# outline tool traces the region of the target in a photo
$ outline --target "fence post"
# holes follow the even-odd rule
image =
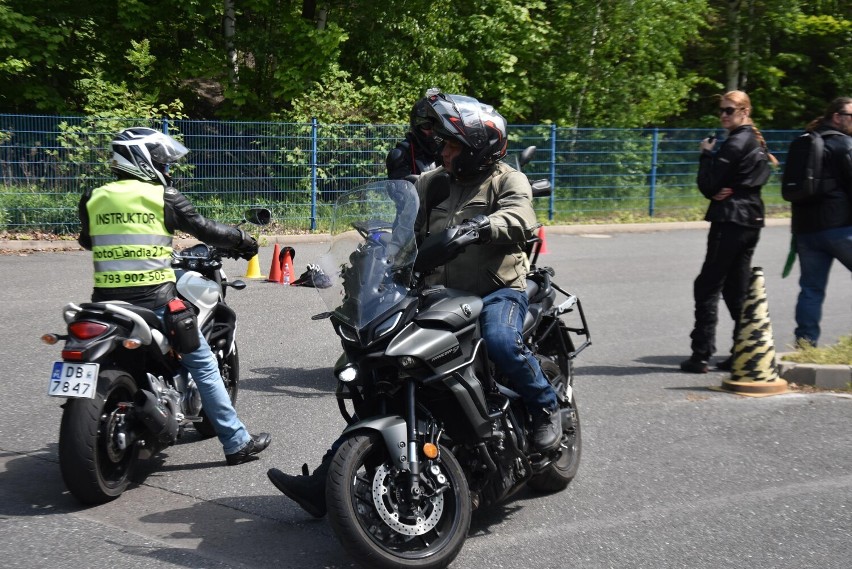
[[[315,230],[317,227],[317,176],[318,126],[318,122],[316,118],[312,116],[311,123],[311,142],[312,146],[311,151],[311,207],[310,230]]]
[[[548,220],[552,221],[554,217],[556,185],[555,182],[556,177],[555,174],[556,170],[555,166],[556,162],[556,142],[557,130],[555,122],[551,127],[550,170],[550,176],[551,192],[549,200]]]
[[[659,129],[654,126],[652,137],[652,152],[651,161],[650,184],[649,207],[649,217],[653,217],[655,208],[655,196],[657,171],[658,151],[658,135]]]
[[[169,134],[169,125],[168,118],[164,118],[163,121],[163,133],[167,135]]]

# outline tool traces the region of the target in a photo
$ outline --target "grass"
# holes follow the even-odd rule
[[[852,335],[840,337],[837,344],[823,347],[816,347],[808,345],[799,348],[794,352],[786,354],[781,358],[784,360],[799,363],[807,363],[825,365],[852,365]]]

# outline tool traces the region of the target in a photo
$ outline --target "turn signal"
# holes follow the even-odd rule
[[[122,341],[123,347],[130,350],[139,348],[142,344],[141,340],[134,338],[127,338]]]
[[[49,345],[53,345],[57,343],[59,339],[57,335],[48,333],[41,336],[42,342]]]
[[[430,459],[435,459],[438,455],[438,449],[436,445],[432,443],[425,443],[422,450],[425,456]]]

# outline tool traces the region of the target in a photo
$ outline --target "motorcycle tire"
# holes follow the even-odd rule
[[[136,383],[128,373],[120,370],[103,370],[99,373],[96,395],[93,399],[71,399],[64,406],[60,429],[58,453],[61,473],[64,483],[73,496],[83,504],[92,505],[106,503],[120,496],[128,486],[139,456],[139,448],[135,443],[121,450],[113,435],[119,417],[114,413],[120,403],[132,402],[137,389]]]
[[[236,343],[234,343],[233,350],[223,358],[217,355],[217,359],[219,363],[219,371],[229,395],[232,405],[235,405],[238,397],[239,369],[239,356]],[[200,413],[202,420],[193,424],[196,430],[203,438],[210,438],[216,436],[215,428],[209,418],[202,409]]]
[[[426,499],[416,515],[410,515],[408,506],[402,502],[405,492],[400,492],[396,482],[408,485],[409,473],[396,471],[383,438],[378,432],[354,434],[339,447],[330,465],[326,487],[326,498],[329,522],[347,552],[365,567],[388,569],[410,568],[425,569],[440,569],[450,564],[460,552],[468,533],[471,519],[471,499],[465,476],[457,460],[448,449],[440,446],[440,456],[436,463],[449,485],[448,489],[430,499]],[[435,476],[430,466],[424,466],[425,476]]]
[[[582,446],[580,419],[577,407],[576,393],[572,393],[570,398],[565,397],[561,398],[560,411],[563,416],[563,432],[559,457],[541,472],[530,479],[527,485],[533,490],[543,493],[551,493],[560,491],[565,489],[575,477],[579,468]],[[567,387],[570,383],[570,378],[565,378],[556,363],[547,359],[540,359],[540,365],[545,376],[559,391],[560,395],[564,395]]]

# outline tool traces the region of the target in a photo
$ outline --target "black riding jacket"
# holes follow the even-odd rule
[[[698,187],[704,196],[711,200],[705,218],[707,222],[727,222],[750,227],[763,227],[765,212],[760,190],[771,174],[766,151],[762,148],[755,135],[752,125],[743,125],[732,130],[716,152],[701,151],[697,181]],[[733,188],[733,194],[724,200],[712,200],[712,197],[724,188]]]
[[[845,135],[829,135],[823,137],[825,150],[822,175],[823,181],[820,194],[811,201],[792,204],[792,216],[791,227],[794,234],[810,233],[834,228],[852,226],[852,137]],[[820,131],[834,130],[823,124],[815,130]]]

